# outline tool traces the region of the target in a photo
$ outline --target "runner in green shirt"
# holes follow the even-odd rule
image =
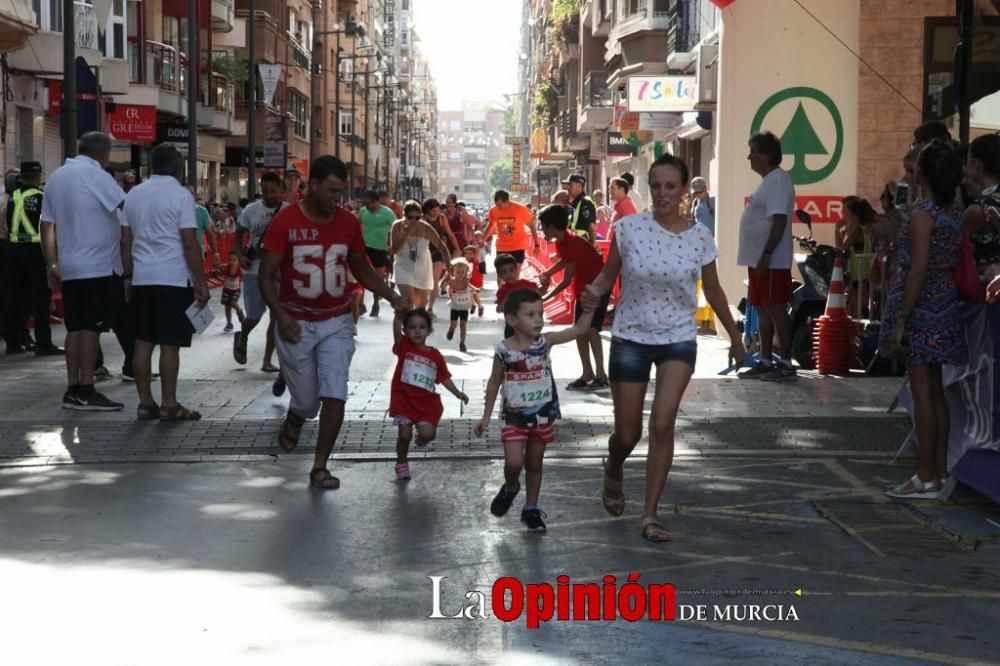
[[[221,259],[217,247],[215,234],[211,222],[211,217],[209,211],[204,206],[201,197],[196,196],[196,234],[198,247],[204,257],[204,235],[207,230],[208,244],[213,261],[213,268],[217,270],[221,267]],[[188,189],[194,194],[193,188],[189,186]]]
[[[377,274],[385,281],[389,263],[388,250],[388,236],[390,229],[396,220],[396,216],[390,208],[381,204],[378,193],[373,190],[369,190],[364,193],[363,198],[364,205],[359,213],[359,218],[362,224],[364,242],[366,246],[366,253]],[[379,313],[379,297],[375,295],[370,313],[371,317],[377,317]]]

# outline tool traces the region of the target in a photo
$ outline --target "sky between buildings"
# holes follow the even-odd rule
[[[429,60],[431,71],[438,85],[439,106],[440,110],[460,110],[464,101],[503,101],[502,94],[517,92],[517,70],[521,15],[521,0],[413,0],[414,26],[421,40],[420,47]]]

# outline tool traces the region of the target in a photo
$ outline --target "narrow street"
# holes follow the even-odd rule
[[[206,415],[201,422],[174,425],[136,423],[133,385],[109,381],[101,390],[128,405],[123,413],[75,415],[57,408],[63,373],[60,360],[4,361],[0,390],[0,566],[4,574],[4,651],[16,663],[47,663],[100,653],[104,663],[176,663],[180,660],[287,663],[298,657],[348,650],[378,663],[585,662],[614,653],[643,662],[868,664],[989,663],[997,651],[1000,530],[986,521],[987,507],[932,502],[909,506],[887,503],[881,491],[909,471],[911,461],[890,462],[909,428],[906,417],[885,413],[898,379],[802,377],[798,383],[778,386],[718,377],[726,345],[702,335],[697,376],[683,402],[675,463],[661,509],[675,540],[658,547],[639,536],[644,442],[626,468],[627,513],[611,518],[600,507],[600,462],[613,421],[609,394],[563,393],[564,418],[548,454],[541,503],[548,516],[548,535],[527,534],[513,513],[500,520],[489,515],[487,505],[501,479],[502,456],[496,431],[479,440],[470,433],[481,404],[492,343],[501,333],[495,313],[470,324],[470,353],[459,353],[434,332],[459,385],[473,399],[467,408],[448,397],[439,441],[412,456],[413,482],[393,482],[395,429],[384,418],[392,367],[390,321],[365,317],[360,325],[345,429],[334,458],[343,489],[325,494],[306,488],[315,425],[308,425],[298,452],[284,455],[274,441],[285,402],[270,395],[270,376],[257,371],[263,339],[253,335],[248,366],[236,367],[220,317],[182,358],[181,400]],[[550,622],[529,630],[524,620],[434,619],[432,576],[440,576],[439,614],[460,615],[469,590],[488,591],[500,576],[553,584],[560,574],[582,583],[613,574],[623,581],[637,571],[643,584],[669,582],[677,586],[677,608],[706,606],[707,622]],[[713,621],[712,612],[754,604],[793,607],[799,621]],[[562,347],[555,362],[560,385],[577,376],[576,351]],[[113,341],[105,339],[109,367],[117,367]],[[744,595],[706,596],[707,590],[736,590]],[[958,628],[961,616],[977,616],[976,626]],[[751,597],[751,589],[781,592]],[[43,658],[34,651],[48,640]]]

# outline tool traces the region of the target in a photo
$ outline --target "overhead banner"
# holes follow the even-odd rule
[[[695,110],[696,98],[696,76],[629,76],[627,88],[627,111],[632,112],[668,112],[677,113]]]
[[[270,106],[273,102],[273,98],[277,88],[282,72],[282,64],[258,64],[258,68],[264,90],[264,101]]]

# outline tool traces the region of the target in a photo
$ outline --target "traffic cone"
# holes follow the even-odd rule
[[[846,319],[848,316],[846,305],[846,299],[844,278],[843,261],[842,257],[836,257],[829,287],[828,294],[828,299],[825,311],[824,316],[835,319]]]
[[[817,320],[817,329],[815,333],[815,347],[817,351],[817,368],[820,374],[845,376],[849,374],[852,359],[854,355],[853,343],[855,327],[847,312],[843,265],[843,258],[836,257],[828,293],[828,299],[824,315]]]

